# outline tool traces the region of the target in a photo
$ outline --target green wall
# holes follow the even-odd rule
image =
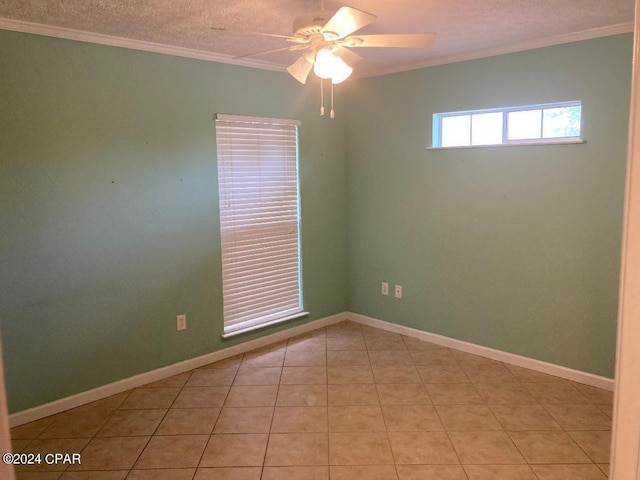
[[[0,30],[0,314],[10,410],[16,412],[295,325],[303,320],[222,342],[222,311],[215,137],[213,112],[301,119],[300,158],[304,299],[311,320],[348,310],[400,324],[606,376],[613,376],[618,275],[632,46],[631,34],[348,82],[337,90],[338,119],[319,118],[317,83],[302,87],[286,74],[16,33]],[[431,115],[436,112],[569,100],[582,99],[585,145],[463,149],[430,151]],[[403,300],[379,295],[381,281],[404,285]],[[177,333],[174,317],[186,312],[189,329]]]
[[[597,374],[612,377],[614,371],[617,298],[633,37],[628,34],[361,80],[351,84],[347,125],[350,311],[407,326]],[[552,102],[582,99],[584,145],[468,148],[426,151],[431,142],[432,113]],[[380,296],[380,282],[403,285],[403,300]]]
[[[312,320],[348,310],[347,275],[345,126],[341,117],[333,121],[318,116],[317,85],[302,87],[286,74],[17,33],[0,31],[0,314],[10,412],[15,412],[196,356],[306,321],[302,320],[223,342],[221,285],[215,133],[212,118],[214,112],[299,119],[304,302]],[[187,313],[188,330],[176,332],[176,314]]]

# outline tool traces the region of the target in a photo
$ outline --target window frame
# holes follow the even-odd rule
[[[219,114],[214,114],[218,175],[217,185],[219,194],[223,304],[223,339],[309,315],[303,307],[299,165],[298,128],[302,124],[298,120]]]
[[[582,136],[582,104],[581,100],[568,101],[508,107],[502,107],[461,111],[437,113],[433,114],[432,133],[432,146],[428,149],[449,149],[468,148],[535,145],[564,144],[579,144],[586,143]],[[581,121],[580,134],[576,136],[551,137],[543,138],[544,126],[544,111],[550,109],[571,107],[580,106]],[[473,116],[488,113],[502,113],[502,143],[484,144],[473,144]],[[541,110],[540,136],[536,138],[509,140],[509,114],[515,112],[522,112],[536,110]],[[442,146],[443,128],[443,118],[469,116],[469,143],[465,145]]]

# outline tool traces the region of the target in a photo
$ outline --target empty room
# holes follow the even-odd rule
[[[633,118],[634,1],[626,0],[364,2],[319,0],[174,2],[81,0],[7,1],[0,3],[0,324],[4,389],[0,388],[0,426],[5,425],[2,478],[25,480],[512,480],[623,480],[622,452],[639,446],[623,441],[621,425],[635,428],[635,417],[622,415],[632,400],[620,372],[634,372],[620,348],[625,311],[625,272],[632,272],[629,208]]]

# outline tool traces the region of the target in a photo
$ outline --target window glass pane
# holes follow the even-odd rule
[[[441,126],[442,130],[442,140],[441,147],[466,146],[470,145],[470,115],[461,115],[457,116],[451,116],[443,117]]]
[[[581,125],[581,106],[572,106],[570,107],[563,107],[544,109],[543,114],[543,138],[572,137],[579,137]]]
[[[478,114],[472,115],[472,145],[481,145],[502,144],[503,117],[502,112],[491,112],[493,113]]]
[[[527,110],[523,111],[508,112],[508,140],[514,140],[533,139],[540,138],[541,134],[541,126],[542,110]]]

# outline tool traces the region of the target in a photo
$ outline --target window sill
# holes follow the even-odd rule
[[[579,139],[569,139],[553,140],[549,139],[529,141],[514,141],[507,143],[498,144],[478,145],[455,146],[437,147],[427,147],[427,150],[445,150],[466,149],[470,149],[492,147],[503,147],[526,146],[564,145],[573,144],[585,144],[586,140],[578,138]]]
[[[305,312],[304,311],[292,315],[267,322],[236,330],[230,332],[226,332],[221,335],[221,338],[225,339],[251,332],[282,323],[293,320],[297,319],[302,318],[309,315],[309,312]]]

